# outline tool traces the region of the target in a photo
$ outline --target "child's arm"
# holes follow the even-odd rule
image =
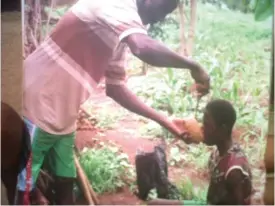
[[[235,169],[236,170],[232,170],[228,175],[226,179],[226,182],[228,186],[228,189],[232,198],[232,200],[234,200],[236,205],[246,205],[246,198],[244,188],[245,188],[243,184],[244,184],[244,176],[241,170]]]

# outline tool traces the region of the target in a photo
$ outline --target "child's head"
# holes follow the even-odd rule
[[[216,145],[226,140],[226,138],[231,138],[232,129],[233,129],[236,119],[236,112],[234,108],[231,103],[225,100],[218,99],[212,101],[208,103],[205,109],[203,120],[203,126],[204,142],[208,145]]]

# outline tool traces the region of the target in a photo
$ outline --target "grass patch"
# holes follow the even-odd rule
[[[184,179],[178,184],[178,188],[181,194],[182,201],[183,200],[193,200],[197,201],[206,202],[207,192],[207,188],[205,187],[198,187],[194,186],[191,180],[187,178],[185,179]]]
[[[151,138],[155,138],[160,137],[163,135],[163,131],[161,126],[155,122],[152,121],[148,122],[148,123],[144,125],[139,128],[139,132],[141,135],[141,137]]]
[[[191,165],[192,165],[193,169],[197,171],[199,171],[206,170],[209,159],[210,154],[212,149],[208,147],[203,144],[195,145],[197,146],[191,145],[185,145],[183,142],[182,146],[179,147],[175,145],[171,146],[169,153],[169,165],[174,166],[181,168],[187,167]]]
[[[201,202],[206,202],[207,192],[207,187],[197,187],[193,184],[191,180],[187,178],[183,179],[176,185],[176,186],[179,191],[180,195],[180,200],[189,200]],[[155,188],[151,190],[150,191],[148,195],[148,200],[152,200],[157,198],[157,192]]]
[[[130,164],[127,155],[123,153],[119,153],[119,149],[117,147],[113,147],[104,145],[103,147],[96,149],[90,149],[86,148],[81,152],[80,157],[80,162],[92,186],[96,193],[101,194],[107,192],[114,192],[121,188],[125,186],[130,186],[134,179],[134,168]]]

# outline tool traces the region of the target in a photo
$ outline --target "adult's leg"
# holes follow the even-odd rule
[[[75,200],[74,201],[74,197],[73,188],[76,176],[76,170],[74,162],[74,149],[75,132],[65,135],[59,136],[59,139],[51,150],[49,155],[49,164],[53,174],[55,175],[55,203],[58,205],[73,205]]]

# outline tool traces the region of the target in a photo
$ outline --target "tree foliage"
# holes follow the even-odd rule
[[[163,31],[163,29],[165,26],[166,25],[174,25],[178,30],[179,26],[178,22],[174,15],[169,15],[164,21],[157,23],[154,24],[149,26],[148,33],[154,38],[158,38],[163,41],[164,40],[166,39],[168,34]]]
[[[268,18],[273,15],[274,9],[274,0],[244,0],[244,4],[248,6],[254,12],[254,16],[256,21],[262,21],[267,19]]]

